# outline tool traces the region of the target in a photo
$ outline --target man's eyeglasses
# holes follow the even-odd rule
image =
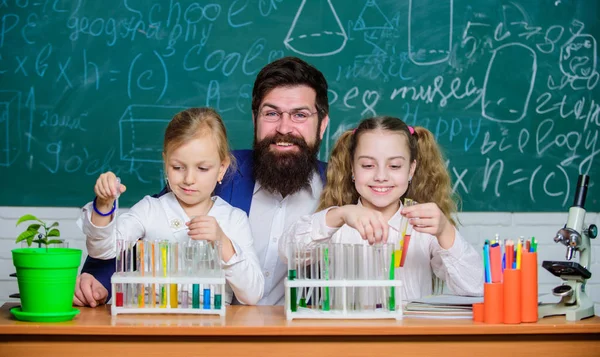
[[[260,112],[260,116],[263,121],[270,122],[278,122],[282,117],[284,113],[288,113],[293,123],[302,123],[309,119],[312,116],[318,113],[318,111],[312,112],[306,109],[295,110],[285,111],[281,111],[269,108],[265,108]]]

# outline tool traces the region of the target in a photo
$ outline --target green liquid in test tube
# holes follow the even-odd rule
[[[390,265],[389,278],[391,281],[395,280],[395,251],[393,250],[393,246],[390,245],[392,251],[391,256]],[[388,306],[390,311],[394,311],[395,309],[395,287],[391,285],[390,289],[390,293]]]
[[[200,307],[200,289],[199,284],[193,284],[192,308],[199,309]]]
[[[297,276],[296,263],[297,265],[296,258],[296,243],[292,241],[288,243],[287,247],[288,255],[288,281],[292,281],[296,280]],[[290,290],[290,308],[292,312],[297,312],[297,288],[293,287]]]
[[[324,278],[325,280],[329,280],[329,250],[328,248],[324,248],[324,256],[323,254],[324,262]],[[323,307],[323,311],[329,311],[330,309],[330,290],[329,286],[324,288]]]
[[[221,309],[222,301],[221,286],[219,285],[217,285],[214,290],[215,291],[214,298],[214,309],[218,310]]]
[[[297,287],[296,289],[295,287],[290,289],[290,295],[291,311],[296,312],[297,310]],[[288,280],[291,281],[295,280],[297,276],[297,271],[294,269],[290,269],[292,270],[288,270]]]

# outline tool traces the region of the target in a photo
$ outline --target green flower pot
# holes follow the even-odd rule
[[[21,302],[21,307],[17,313],[12,313],[19,319],[25,319],[29,321],[60,321],[61,315],[64,320],[73,318],[77,310],[72,307],[75,285],[82,254],[82,250],[67,248],[23,248],[12,250],[13,262],[16,268],[18,284]],[[48,320],[48,316],[53,316],[53,320]]]

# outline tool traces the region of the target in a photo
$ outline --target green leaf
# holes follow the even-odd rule
[[[60,236],[60,234],[59,230],[55,229],[53,229],[49,231],[47,235],[49,237],[56,237]]]
[[[37,217],[30,214],[26,214],[19,218],[16,224],[17,226],[21,223],[26,221],[37,220],[35,221],[40,221]]]
[[[37,231],[29,230],[25,230],[27,231],[22,232],[17,238],[15,243],[18,243],[22,241],[27,239],[28,241],[34,237],[37,233]]]
[[[41,226],[40,224],[31,224],[27,229],[27,230],[31,230],[32,231],[37,232]]]
[[[63,242],[64,241],[59,239],[57,240],[49,240],[47,244],[49,245],[52,244],[62,244]]]
[[[33,242],[33,237],[35,236],[30,236],[32,237],[27,238],[27,243],[29,247],[31,246]]]
[[[58,222],[54,222],[51,226],[47,227],[49,229],[54,227],[58,227],[59,225],[59,223]]]

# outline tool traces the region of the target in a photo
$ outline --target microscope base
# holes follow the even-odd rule
[[[574,289],[573,295],[563,296],[560,302],[552,304],[543,304],[538,307],[538,312],[539,318],[556,315],[565,315],[567,321],[578,321],[582,319],[594,316],[594,303],[583,290],[583,285],[581,282],[567,281],[567,285],[571,285]]]

